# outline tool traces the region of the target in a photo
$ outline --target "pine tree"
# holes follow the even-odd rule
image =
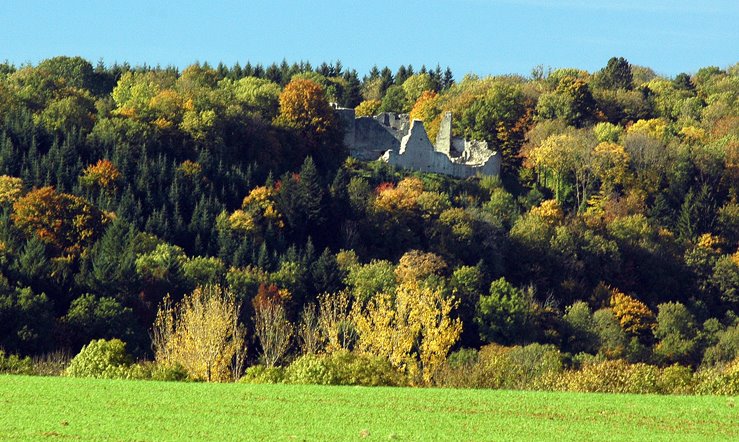
[[[341,105],[347,108],[355,108],[362,101],[361,90],[361,84],[355,69],[344,73],[343,78],[346,81],[347,85]]]
[[[337,263],[335,255],[331,253],[327,247],[316,261],[311,265],[310,269],[313,288],[313,292],[317,294],[324,293],[335,293],[339,291],[343,288],[342,280],[343,274]]]
[[[454,75],[452,74],[452,70],[451,70],[448,65],[445,72],[444,70],[444,78],[442,81],[442,87],[444,90],[448,89],[454,85]]]
[[[135,231],[132,226],[124,221],[117,219],[106,230],[100,239],[92,248],[90,255],[89,274],[81,274],[84,285],[94,292],[103,295],[114,295],[123,300],[136,291],[137,279],[135,264],[136,255],[133,249],[135,244]]]
[[[311,157],[309,156],[305,160],[300,170],[300,180],[298,184],[298,189],[300,202],[299,205],[303,214],[308,222],[310,226],[308,230],[317,230],[322,226],[325,221],[324,209],[325,207],[325,193],[321,182],[321,178]]]
[[[51,271],[51,266],[46,254],[46,247],[42,241],[35,237],[33,237],[27,241],[23,247],[16,263],[17,269],[23,279],[30,283],[34,282],[38,283],[48,279]]]

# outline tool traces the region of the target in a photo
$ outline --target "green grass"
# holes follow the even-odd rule
[[[0,375],[0,441],[27,440],[161,441],[172,440],[222,441],[233,440],[456,440],[670,440],[739,440],[739,399],[723,397],[654,396],[470,390],[177,383],[14,376]]]

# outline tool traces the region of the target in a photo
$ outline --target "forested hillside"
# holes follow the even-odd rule
[[[81,58],[56,57],[32,66],[0,65],[0,343],[7,354],[38,355],[64,349],[73,355],[94,338],[121,339],[135,358],[165,357],[185,366],[193,378],[225,379],[226,375],[187,367],[166,337],[190,308],[222,297],[237,310],[240,321],[230,325],[229,339],[246,341],[225,352],[216,364],[280,366],[302,355],[347,350],[429,384],[493,348],[536,343],[552,345],[568,367],[590,358],[698,368],[733,361],[739,352],[739,66],[708,67],[669,79],[615,57],[599,72],[536,68],[530,76],[455,77],[448,68],[374,68],[363,76],[339,63],[212,66],[196,64],[185,69],[94,65]],[[330,104],[356,108],[358,116],[401,111],[423,121],[433,140],[444,111],[454,112],[454,135],[484,140],[503,157],[501,178],[479,177],[466,180],[396,170],[381,162],[363,163],[348,157],[341,126]]]

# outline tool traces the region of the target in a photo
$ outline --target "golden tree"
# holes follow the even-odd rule
[[[602,142],[596,146],[593,153],[594,165],[594,173],[600,180],[603,189],[610,191],[617,185],[623,184],[628,173],[629,155],[621,145],[609,142]]]
[[[88,187],[97,187],[105,191],[113,193],[117,190],[118,184],[122,177],[121,174],[113,163],[106,159],[100,159],[97,163],[87,166],[79,179],[82,185]]]
[[[335,119],[334,113],[325,97],[325,92],[322,86],[310,80],[302,79],[293,79],[285,88],[279,98],[280,108],[277,122],[300,130],[307,134],[322,134],[326,132],[334,125]]]
[[[654,330],[656,323],[656,318],[654,313],[642,302],[617,290],[613,290],[610,301],[611,307],[623,330],[630,335],[638,337],[647,337]]]
[[[562,210],[561,206],[556,200],[552,199],[553,200],[544,200],[537,206],[532,207],[530,210],[530,214],[539,217],[550,225],[556,225],[564,220],[564,213]]]
[[[445,272],[447,268],[447,264],[441,256],[430,252],[424,252],[417,250],[412,250],[405,253],[400,259],[398,265],[395,270],[396,277],[399,282],[412,281],[422,281],[433,275],[440,275]]]
[[[376,115],[378,113],[381,102],[380,100],[365,100],[360,103],[355,109],[355,116],[358,117],[367,116],[371,117]]]
[[[327,293],[319,296],[319,309],[318,324],[324,340],[326,341],[326,351],[329,352],[348,349],[354,338],[354,326],[350,312],[350,297],[345,291],[332,294]]]
[[[7,205],[12,204],[20,198],[23,187],[23,183],[21,178],[4,175],[0,176],[0,205]]]
[[[377,191],[378,195],[374,202],[374,207],[377,212],[381,212],[392,214],[408,212],[417,209],[418,203],[418,198],[423,194],[423,183],[419,178],[409,177],[400,181],[397,186],[387,185],[378,187]]]
[[[152,339],[157,363],[170,366],[178,364],[185,368],[191,377],[211,382],[222,382],[236,379],[240,374],[246,352],[246,330],[239,321],[240,304],[235,298],[233,294],[217,285],[198,287],[190,294],[186,295],[181,302],[173,306],[168,295],[164,300],[157,314],[152,333]]]
[[[439,130],[440,120],[441,119],[437,118],[440,114],[440,110],[438,107],[439,96],[436,92],[427,90],[421,93],[420,97],[416,100],[410,113],[410,120],[418,119],[423,120],[429,139],[434,140]]]
[[[452,297],[446,297],[440,289],[421,285],[414,279],[403,283],[396,290],[395,294],[381,294],[374,297],[363,307],[356,303],[352,313],[358,336],[356,348],[360,351],[385,357],[396,367],[404,371],[411,376],[420,375],[420,379],[426,384],[430,384],[453,344],[458,340],[462,330],[461,320],[451,318],[451,312],[457,305],[457,301]]]

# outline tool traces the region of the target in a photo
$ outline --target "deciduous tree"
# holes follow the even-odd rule
[[[108,219],[102,212],[85,200],[77,196],[55,191],[53,187],[43,187],[32,191],[16,201],[13,205],[14,209],[12,216],[13,221],[17,227],[28,235],[35,235],[44,242],[50,245],[59,253],[69,255],[78,255],[91,245],[101,232]]]
[[[157,362],[166,365],[178,364],[185,368],[191,377],[211,382],[222,382],[237,379],[245,357],[246,349],[245,342],[246,330],[239,322],[240,304],[230,292],[218,286],[197,287],[192,293],[187,295],[177,304],[173,306],[169,297],[165,298],[158,311],[152,334],[153,345]]]

